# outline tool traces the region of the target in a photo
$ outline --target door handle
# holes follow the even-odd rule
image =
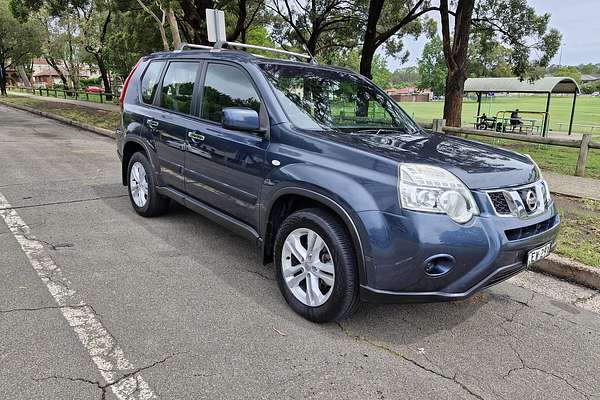
[[[152,120],[153,119],[148,119],[146,122],[146,123],[151,129],[155,129],[157,128],[159,124],[158,121]]]
[[[188,134],[188,138],[190,138],[192,142],[199,142],[204,140],[205,139],[204,135],[198,133],[194,131],[188,131],[187,136]]]

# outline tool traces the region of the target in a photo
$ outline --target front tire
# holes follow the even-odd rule
[[[314,322],[325,322],[341,320],[350,316],[356,309],[359,303],[356,261],[352,241],[343,223],[333,214],[325,210],[314,208],[296,212],[287,217],[278,230],[275,241],[274,252],[277,282],[283,296],[292,309],[305,318]]]
[[[156,189],[154,173],[148,159],[143,153],[137,152],[131,158],[128,165],[128,172],[127,176],[129,197],[134,210],[140,215],[147,217],[157,216],[163,214],[168,210],[170,203],[169,199],[159,194]]]

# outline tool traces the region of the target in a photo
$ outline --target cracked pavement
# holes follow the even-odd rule
[[[528,271],[462,302],[408,305],[364,305],[352,319],[335,324],[316,325],[299,318],[286,306],[275,284],[272,266],[263,267],[254,256],[253,245],[188,210],[175,206],[167,216],[147,220],[134,214],[121,181],[114,141],[26,113],[0,106],[0,189],[32,231],[26,235],[40,243],[85,304],[71,304],[61,308],[89,307],[135,368],[106,382],[4,223],[0,225],[0,399],[116,399],[111,386],[132,378],[134,391],[140,372],[158,399],[314,398],[325,399],[600,399],[600,297],[597,292]]]

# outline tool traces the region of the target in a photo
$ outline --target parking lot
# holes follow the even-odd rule
[[[316,325],[300,318],[287,307],[276,286],[272,266],[261,266],[251,244],[191,211],[175,205],[166,216],[147,220],[134,213],[122,183],[115,141],[0,105],[0,385],[0,399],[228,399],[249,398],[390,399],[405,398],[450,399],[600,399],[600,297],[596,292],[529,271],[462,302],[413,305],[364,305],[352,319],[335,324]]]

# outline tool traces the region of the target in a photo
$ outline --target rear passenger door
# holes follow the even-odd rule
[[[146,126],[152,133],[159,162],[161,182],[162,186],[171,187],[181,191],[185,191],[185,181],[183,172],[186,149],[186,136],[188,131],[187,127],[190,123],[192,110],[194,111],[197,86],[196,84],[200,63],[196,61],[170,61],[167,66],[162,79],[162,84],[146,120]]]
[[[261,98],[248,73],[239,66],[227,63],[215,62],[208,62],[201,80],[203,84],[200,96],[199,118],[188,133],[188,151],[185,162],[186,192],[192,196],[256,228],[258,224],[258,201],[260,188],[262,187],[265,155],[269,140],[259,134],[222,128],[222,109],[226,107],[249,107],[261,113]]]

